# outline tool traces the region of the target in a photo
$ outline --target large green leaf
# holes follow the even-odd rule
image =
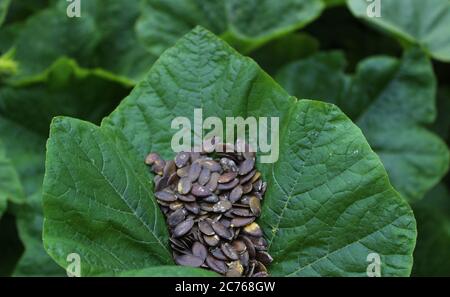
[[[449,158],[448,148],[439,137],[424,127],[436,119],[436,83],[430,61],[420,51],[413,50],[406,52],[401,60],[388,57],[372,57],[360,62],[354,75],[350,76],[344,73],[346,62],[341,52],[320,53],[310,58],[291,63],[278,73],[277,80],[291,93],[299,97],[318,99],[337,104],[361,127],[370,144],[383,161],[394,187],[410,201],[422,198],[424,194],[438,183],[448,170]]]
[[[118,276],[133,277],[211,277],[218,276],[217,274],[211,271],[206,270],[197,268],[193,268],[180,266],[170,266],[160,266],[145,268],[144,269],[127,271],[119,273]]]
[[[425,198],[414,206],[414,212],[417,218],[418,224],[418,231],[417,246],[414,252],[414,256],[415,260],[412,272],[414,276],[450,276],[450,196],[448,190],[443,184],[439,184],[436,188],[429,192]]]
[[[47,68],[56,60],[63,56],[74,58],[81,66],[91,68],[100,67],[120,76],[131,84],[143,75],[154,61],[154,57],[144,49],[137,39],[133,28],[139,14],[139,1],[112,0],[97,0],[82,2],[82,14],[80,18],[69,18],[66,14],[68,2],[60,1],[46,9],[40,11],[27,19],[24,26],[18,32],[13,43],[15,50],[15,58],[19,65],[19,71],[14,78],[20,81],[39,74]]]
[[[6,17],[11,0],[0,0],[0,28],[3,23]]]
[[[164,50],[175,43],[179,38],[197,25],[201,25],[224,38],[233,46],[243,52],[248,52],[274,38],[303,27],[318,17],[324,8],[323,0],[286,0],[282,1],[264,0],[249,0],[245,1],[235,0],[214,0],[210,1],[194,0],[144,0],[144,11],[137,24],[138,35],[152,53],[159,55]]]
[[[65,275],[65,271],[59,266],[49,257],[44,248],[42,240],[42,226],[43,222],[42,203],[40,191],[36,192],[38,193],[28,196],[27,203],[19,208],[16,213],[17,221],[17,227],[20,238],[25,248],[24,252],[15,267],[13,275],[18,276],[61,276]]]
[[[385,0],[381,1],[381,17],[369,17],[367,13],[368,6],[374,4],[364,0],[347,0],[347,4],[354,15],[359,18],[376,26],[400,39],[403,42],[417,44],[434,58],[443,61],[450,62],[450,40],[448,37],[450,34],[450,1],[446,0]]]
[[[10,159],[6,155],[5,149],[0,138],[0,218],[3,213],[6,209],[7,205],[7,201],[10,200],[16,203],[21,203],[24,199],[24,194],[22,186],[19,179],[19,176]]]
[[[103,116],[111,111],[116,105],[119,99],[127,94],[129,89],[120,82],[115,80],[101,70],[87,70],[79,68],[72,60],[62,59],[56,62],[35,81],[22,86],[0,86],[0,134],[3,142],[4,152],[0,158],[3,162],[0,171],[0,175],[6,174],[5,178],[0,178],[0,201],[4,199],[4,190],[13,189],[22,195],[7,195],[11,197],[22,197],[22,200],[17,198],[11,201],[22,204],[17,211],[19,235],[25,247],[25,252],[15,273],[21,275],[44,275],[48,273],[52,275],[56,274],[55,265],[45,251],[43,247],[41,234],[42,228],[41,198],[40,191],[42,184],[44,172],[45,152],[45,143],[48,136],[48,127],[52,118],[57,115],[63,114],[81,117],[98,123]],[[2,168],[8,164],[9,172]],[[11,180],[8,184],[6,177]]]
[[[408,205],[391,186],[381,162],[370,148],[360,130],[334,105],[291,97],[251,60],[240,55],[220,39],[204,29],[197,27],[164,53],[151,69],[147,76],[109,117],[105,118],[100,127],[70,118],[59,118],[53,122],[48,147],[44,188],[44,241],[47,249],[57,262],[62,263],[67,254],[78,250],[85,261],[83,271],[85,275],[95,272],[110,274],[122,271],[148,268],[150,263],[170,261],[170,255],[164,249],[168,242],[163,219],[154,201],[151,177],[143,161],[148,151],[157,151],[167,158],[175,156],[170,144],[172,135],[171,122],[175,116],[186,116],[192,121],[194,108],[203,108],[203,117],[216,116],[224,120],[228,116],[280,117],[280,158],[275,164],[257,164],[268,184],[261,224],[270,243],[270,252],[276,257],[270,269],[273,275],[366,275],[368,253],[376,252],[381,256],[383,275],[408,275],[412,265],[412,254],[416,234],[414,217]],[[155,257],[155,250],[166,255],[166,259]]]

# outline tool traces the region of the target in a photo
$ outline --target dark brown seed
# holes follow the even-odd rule
[[[192,251],[193,255],[198,257],[204,261],[205,261],[206,258],[208,254],[208,252],[205,246],[202,244],[198,242],[194,242],[192,249]]]
[[[163,175],[163,172],[165,163],[158,163],[158,161],[156,161],[152,166],[152,170],[155,174],[162,175]]]
[[[253,242],[246,236],[242,236],[241,234],[240,238],[245,244],[249,253],[249,255],[251,259],[255,258],[256,254],[256,251]]]
[[[220,190],[229,190],[233,188],[239,184],[239,180],[237,179],[235,179],[233,180],[228,183],[218,184],[217,189]]]
[[[249,205],[249,201],[252,196],[246,195],[242,196],[242,197],[240,201],[240,203],[245,205]]]
[[[219,176],[218,181],[218,183],[224,184],[222,183],[228,183],[236,178],[237,174],[236,172],[229,171]]]
[[[255,217],[240,217],[232,219],[231,223],[231,227],[242,227],[252,223],[255,219]]]
[[[246,234],[257,237],[261,237],[263,235],[260,226],[256,223],[254,222],[246,226],[242,229],[242,233],[243,232]]]
[[[194,267],[199,267],[203,264],[204,260],[196,256],[187,254],[188,255],[183,255],[175,257],[175,262],[180,265]]]
[[[252,183],[256,182],[260,177],[261,175],[262,174],[258,171],[257,171],[250,181]]]
[[[186,220],[182,222],[175,227],[173,231],[173,235],[175,238],[180,237],[186,234],[190,231],[194,224],[194,221],[191,219],[186,219]]]
[[[183,203],[179,201],[176,201],[169,204],[169,206],[170,210],[174,211],[184,207],[184,204]]]
[[[232,239],[233,235],[230,231],[230,230],[225,227],[222,223],[218,222],[213,222],[211,225],[216,234],[225,239],[230,240]]]
[[[155,190],[156,192],[161,191],[168,186],[168,178],[169,177],[165,176],[156,175],[155,178]]]
[[[171,226],[175,226],[182,222],[185,218],[187,213],[185,209],[181,208],[173,212],[167,217],[167,221],[170,227]]]
[[[220,240],[219,236],[215,235],[211,236],[205,235],[203,237],[207,245],[212,246],[217,246],[219,244]]]
[[[267,183],[265,182],[263,182],[261,188],[260,193],[261,191],[261,195],[264,195],[267,189]],[[262,200],[262,197],[261,198]]]
[[[266,266],[259,261],[255,261],[255,272],[267,272],[267,270]]]
[[[202,211],[203,210],[207,212],[213,212],[213,204],[207,203],[200,203],[200,207]]]
[[[240,164],[239,169],[239,173],[240,175],[244,175],[248,174],[251,170],[253,170],[255,164],[255,160],[253,159],[246,159],[245,161]]]
[[[244,269],[240,261],[234,261],[230,263],[229,266],[228,270],[226,274],[227,277],[239,277],[243,275]]]
[[[253,184],[249,182],[247,183],[242,185],[242,188],[243,194],[247,194],[251,192],[253,188]]]
[[[262,183],[261,179],[258,179],[257,181],[253,183],[253,189],[254,187],[255,191],[259,191],[257,192],[261,191],[262,187]]]
[[[242,240],[234,240],[232,243],[233,248],[235,249],[237,253],[241,254],[247,250],[247,246],[245,244]]]
[[[231,221],[230,220],[225,218],[222,218],[218,221],[225,226],[227,228],[229,228],[231,224]]]
[[[192,202],[196,201],[196,197],[190,194],[186,195],[177,194],[176,197],[180,200],[184,202]]]
[[[225,274],[227,271],[228,270],[226,265],[224,261],[217,259],[212,256],[209,255],[206,259],[206,264],[214,271],[221,274]]]
[[[177,175],[180,177],[187,177],[189,173],[190,167],[191,166],[187,166],[177,169]]]
[[[244,267],[248,267],[249,262],[250,258],[249,257],[249,253],[246,251],[243,252],[243,253],[239,255],[239,259]]]
[[[160,192],[155,192],[155,197],[159,200],[166,202],[172,202],[177,200],[175,194],[167,191],[158,191]]]
[[[176,184],[178,183],[179,179],[179,177],[175,171],[174,173],[170,174],[170,175],[167,180],[167,185]]]
[[[263,251],[258,251],[256,254],[256,259],[265,265],[271,264],[270,263],[274,260],[273,259],[267,252]]]
[[[225,256],[231,260],[238,260],[239,258],[238,254],[237,253],[234,249],[233,246],[228,243],[222,243],[220,247]]]
[[[259,246],[267,247],[267,241],[262,237],[253,237],[249,239],[255,244],[255,248],[257,246]]]
[[[216,195],[214,194],[205,198],[203,198],[203,201],[210,203],[215,203],[219,201],[219,197]]]
[[[202,165],[203,167],[208,169],[212,172],[219,172],[223,169],[222,168],[219,163],[215,162],[217,161],[210,160],[206,160],[202,162]]]
[[[213,211],[217,213],[223,213],[227,211],[232,208],[232,205],[230,201],[226,200],[222,200],[213,205]]]
[[[255,261],[249,261],[249,265],[248,272],[246,274],[247,277],[251,277],[253,275],[256,263],[255,265]]]
[[[189,179],[193,182],[195,182],[198,178],[202,169],[201,165],[197,162],[195,162],[191,164],[190,169],[188,175]]]
[[[200,205],[199,207],[198,203],[194,202],[188,202],[184,204],[186,209],[192,213],[196,215],[198,215],[200,212]]]
[[[192,191],[191,189],[192,194],[198,197],[207,197],[211,195],[212,194],[210,190],[207,188],[196,183],[197,184],[192,185]]]
[[[205,186],[212,192],[216,190],[218,183],[218,179],[220,175],[218,172],[213,172],[210,177],[209,181]]]
[[[180,152],[176,155],[175,160],[176,167],[181,168],[185,166],[188,163],[189,159],[189,153],[184,152]]]
[[[233,210],[233,214],[240,217],[254,217],[254,214],[251,212],[250,212],[248,208],[234,208]]]
[[[242,196],[243,192],[242,186],[238,185],[231,191],[229,198],[230,202],[234,203],[238,201]]]
[[[159,155],[156,153],[151,153],[146,157],[145,162],[148,165],[153,165],[157,159],[158,160],[161,159]]]
[[[240,179],[240,184],[244,184],[250,181],[255,175],[257,171],[256,169],[255,169],[251,171]]]
[[[178,183],[177,189],[180,194],[188,194],[192,187],[192,183],[190,179],[187,177],[183,177],[185,178],[181,178]]]
[[[211,174],[211,171],[209,169],[205,168],[204,167],[201,171],[200,176],[199,174],[198,182],[200,185],[205,186],[208,182],[210,178]]]
[[[216,258],[220,260],[228,260],[228,259],[221,250],[220,248],[215,248],[211,250],[211,255],[212,255]]]
[[[215,234],[215,233],[210,224],[210,223],[205,220],[202,220],[198,222],[198,227],[200,231],[206,235],[211,236]]]
[[[238,172],[238,168],[235,162],[236,160],[237,159],[233,160],[228,157],[234,158],[232,156],[228,155],[226,155],[228,156],[220,159],[220,163],[222,167],[224,170],[229,171]]]
[[[163,176],[169,176],[173,173],[175,173],[177,169],[174,161],[172,160],[168,160],[170,161],[167,161],[164,167],[163,172]]]
[[[250,198],[249,203],[250,208],[252,212],[255,216],[259,217],[261,213],[261,208],[260,199],[259,199],[254,196]]]

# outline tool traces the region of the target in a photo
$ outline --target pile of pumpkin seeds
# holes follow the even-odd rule
[[[203,146],[203,152],[179,152],[173,160],[164,160],[156,153],[150,153],[145,160],[155,174],[155,195],[162,211],[165,215],[171,236],[170,241],[175,262],[180,265],[206,268],[229,277],[248,276],[258,277],[268,276],[267,265],[273,261],[267,250],[267,244],[260,227],[254,220],[261,215],[261,201],[266,190],[266,183],[262,181],[261,174],[255,167],[256,154],[249,151],[237,152],[234,145],[221,143],[215,145]]]

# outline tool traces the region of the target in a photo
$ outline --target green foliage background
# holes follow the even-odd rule
[[[185,51],[191,41],[203,45],[197,49],[215,62],[212,73],[227,63],[215,60],[216,48],[232,61],[229,65],[246,69],[235,80],[244,91],[246,82],[254,80],[263,85],[255,94],[271,93],[276,98],[264,112],[294,110],[300,113],[312,112],[317,120],[335,112],[340,124],[357,137],[357,144],[383,179],[384,173],[362,136],[346,117],[324,105],[301,100],[298,104],[288,95],[336,104],[360,129],[371,148],[380,158],[397,194],[387,183],[381,187],[388,192],[371,210],[378,217],[407,212],[398,200],[407,201],[413,210],[417,225],[417,238],[411,276],[450,275],[450,180],[448,176],[450,133],[450,0],[382,0],[381,18],[368,18],[366,0],[111,0],[81,0],[81,18],[67,18],[66,11],[68,3],[62,0],[0,0],[0,275],[28,276],[65,275],[64,260],[58,241],[64,239],[68,246],[87,242],[103,226],[86,223],[90,230],[76,230],[87,237],[70,242],[62,232],[71,226],[58,223],[65,215],[58,212],[59,200],[46,198],[66,191],[59,179],[67,172],[49,171],[60,153],[67,158],[81,153],[69,144],[76,139],[96,139],[105,146],[101,150],[125,156],[134,150],[142,155],[149,145],[170,157],[164,145],[168,140],[157,132],[168,123],[160,122],[129,120],[136,106],[159,108],[163,115],[169,112],[144,94],[169,94],[173,87],[167,80],[156,91],[151,88],[154,76],[168,70],[179,70],[174,66],[203,59]],[[279,275],[352,275],[361,269],[344,253],[364,253],[365,247],[351,245],[347,250],[335,247],[340,253],[326,262],[320,251],[334,243],[321,241],[328,230],[318,224],[309,226],[304,213],[293,213],[297,224],[320,234],[316,238],[303,230],[278,230],[269,237],[281,236],[274,248],[276,259],[272,273]],[[139,267],[139,252],[160,255],[165,248],[138,246],[130,241],[111,242],[105,235],[103,246],[137,250],[135,255],[112,250],[110,255],[137,265],[117,270],[117,275],[209,275],[205,271],[173,268],[168,257],[141,261],[149,267]],[[374,244],[388,254],[400,253],[398,258],[386,258],[388,275],[408,275],[412,261],[407,255],[414,239],[411,215],[394,227],[408,230],[401,234],[404,241],[392,246],[382,245],[383,240],[373,235],[365,245]],[[124,229],[136,230],[136,237],[152,240],[165,237],[164,224],[159,220],[153,232],[145,233],[130,222]],[[106,273],[102,266],[121,267],[114,260],[101,262],[93,256],[87,275]],[[145,127],[153,132],[153,139],[132,138],[128,132],[137,127]],[[45,249],[42,237],[43,220],[43,187],[44,173],[45,218],[57,227],[46,228]],[[341,245],[353,240],[347,234],[356,233],[346,225],[343,233],[336,236]],[[199,25],[212,32],[237,51],[232,50],[215,38],[196,31]],[[326,198],[326,192],[318,186],[316,200],[305,203],[307,209],[314,209],[314,202]],[[114,170],[125,170],[140,161],[130,154],[125,165]],[[263,223],[267,229],[290,222],[271,222],[268,214]],[[150,204],[145,207],[149,222],[158,217]],[[53,122],[51,139],[46,150],[52,118],[66,115],[83,121],[59,117]],[[267,200],[265,210],[281,208],[277,201]],[[302,144],[285,141],[286,154]],[[74,171],[82,182],[84,173],[96,169],[86,165],[82,171]],[[220,110],[220,102],[206,103],[209,112]],[[286,129],[300,138],[302,131],[286,123]],[[75,225],[91,217],[70,217],[69,221]],[[148,174],[138,169],[135,187]],[[191,78],[180,72],[173,76],[185,83]],[[301,168],[292,168],[292,174],[314,174]],[[281,164],[292,162],[298,165],[303,156],[298,156],[298,160],[281,160]],[[333,216],[331,208],[323,214],[323,221]],[[295,243],[287,247],[277,247],[283,240]],[[71,209],[83,210],[83,204],[67,205]],[[290,182],[283,180],[280,187],[291,187]],[[238,113],[240,93],[236,92],[236,104]],[[86,145],[82,148],[92,153],[96,149]],[[118,195],[117,205],[128,197]],[[248,61],[239,54],[251,57],[256,63]],[[287,198],[292,208],[301,207]],[[70,168],[78,166],[79,159],[70,164]],[[283,87],[286,93],[259,67]],[[183,94],[171,94],[183,101]],[[387,236],[395,234],[391,225]],[[307,258],[317,252],[317,260]],[[132,94],[117,107],[134,87]],[[193,34],[178,42],[186,33]],[[282,172],[285,167],[270,170]],[[263,169],[270,180],[269,169]],[[353,141],[343,137],[345,144]],[[299,246],[305,254],[298,255]],[[72,181],[61,178],[68,185]],[[250,91],[246,100],[253,98]]]

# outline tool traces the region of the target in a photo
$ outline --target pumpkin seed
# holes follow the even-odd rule
[[[177,200],[177,198],[174,193],[173,193],[166,191],[160,191],[155,193],[155,196],[158,200],[166,202],[172,202]]]
[[[157,159],[158,160],[161,159],[159,155],[156,153],[151,153],[148,155],[147,156],[145,160],[145,164],[149,165],[153,165]]]
[[[220,247],[224,255],[231,260],[238,260],[239,258],[238,254],[237,253],[234,249],[233,246],[228,243],[223,243]]]
[[[203,264],[204,260],[198,257],[193,255],[188,254],[186,255],[182,255],[175,258],[175,262],[180,265],[194,267],[199,267]]]
[[[190,192],[192,187],[192,183],[190,179],[188,177],[184,177],[179,180],[177,190],[180,194],[186,194]]]
[[[232,219],[231,223],[231,227],[241,227],[246,226],[252,223],[255,219],[255,217],[240,217]]]
[[[226,200],[222,200],[213,205],[213,211],[219,213],[223,213],[227,211],[232,208],[232,205],[230,201]]]
[[[260,227],[257,223],[254,222],[244,227],[242,231],[246,234],[253,236],[258,237],[262,236],[262,231]]]
[[[191,189],[192,194],[198,197],[207,197],[211,195],[212,194],[210,190],[207,188],[196,183],[197,184],[192,185],[192,191]]]
[[[194,224],[194,221],[191,219],[186,219],[186,220],[178,224],[173,231],[173,236],[176,237],[180,237],[186,234],[190,231]]]
[[[194,242],[192,249],[192,251],[193,255],[205,261],[208,254],[208,252],[205,246],[202,244],[198,242]]]
[[[230,240],[232,237],[233,236],[229,229],[226,228],[222,223],[218,222],[213,222],[211,225],[216,234],[225,239]]]
[[[198,178],[202,169],[201,165],[197,162],[195,162],[191,164],[188,174],[189,180],[190,178],[191,182],[195,182]]]
[[[238,173],[229,171],[219,176],[218,181],[218,183],[224,184],[222,183],[228,183],[233,180],[237,177],[237,174]]]
[[[241,163],[239,167],[239,174],[241,175],[245,175],[249,173],[249,172],[253,170],[255,164],[255,160],[253,159],[247,159]]]
[[[211,176],[211,171],[207,168],[203,168],[200,173],[198,180],[198,183],[203,186],[205,186],[208,182]]]
[[[252,212],[255,216],[259,217],[261,213],[261,208],[260,199],[259,199],[254,196],[250,198],[249,203],[250,208]]]
[[[228,190],[232,189],[239,184],[239,180],[236,178],[231,181],[227,183],[219,184],[217,185],[217,189],[220,190]]]
[[[180,223],[185,219],[187,213],[185,209],[183,208],[181,208],[173,212],[167,217],[167,221],[170,227],[171,226],[175,226]]]
[[[206,220],[202,220],[198,222],[198,227],[200,231],[206,235],[211,236],[215,234],[215,233],[209,222],[206,221]]]
[[[210,236],[206,235],[203,236],[203,237],[205,241],[208,244],[206,245],[213,246],[217,246],[219,244],[220,240],[219,236],[217,235]]]
[[[242,196],[243,192],[242,186],[238,185],[231,191],[230,196],[229,198],[230,202],[234,203],[238,201]]]
[[[206,259],[206,264],[214,271],[221,274],[225,274],[226,273],[228,269],[224,261],[220,260],[209,255]]]

